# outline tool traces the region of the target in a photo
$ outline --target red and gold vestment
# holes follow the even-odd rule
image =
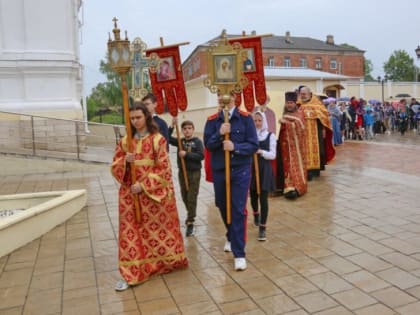
[[[139,139],[133,138],[133,143],[135,158],[134,162],[136,181],[140,183],[142,190],[138,195],[141,212],[141,222],[137,222],[135,212],[133,195],[130,190],[132,183],[130,165],[125,160],[127,149],[127,140],[125,136],[117,146],[111,168],[112,174],[120,184],[119,195],[119,269],[122,276],[131,286],[146,281],[151,275],[167,273],[176,269],[187,267],[188,263],[184,250],[183,238],[181,234],[172,178],[171,167],[166,146],[166,140],[158,132]]]

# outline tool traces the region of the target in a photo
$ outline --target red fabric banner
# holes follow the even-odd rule
[[[187,97],[184,82],[180,56],[179,50],[179,46],[175,45],[174,46],[160,47],[154,48],[146,51],[146,55],[150,57],[150,54],[155,53],[160,57],[160,64],[156,72],[153,73],[149,70],[152,90],[156,97],[158,104],[156,110],[157,114],[162,114],[165,110],[164,98],[167,103],[167,108],[170,114],[175,117],[178,115],[178,110],[184,111],[187,107]]]
[[[245,108],[250,112],[254,111],[255,101],[260,105],[265,104],[267,98],[264,71],[261,37],[257,36],[250,36],[249,38],[245,37],[236,39],[229,40],[230,44],[237,42],[241,44],[246,53],[243,60],[243,69],[244,75],[249,79],[249,83],[243,90],[242,92]],[[241,102],[241,97],[237,97],[235,101],[237,106],[239,106]]]

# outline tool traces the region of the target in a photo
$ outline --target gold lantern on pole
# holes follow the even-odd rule
[[[108,48],[108,53],[109,63],[112,69],[120,75],[121,81],[122,97],[127,139],[128,147],[128,152],[133,152],[132,133],[132,128],[129,115],[129,105],[127,81],[127,75],[131,68],[130,47],[130,42],[127,36],[127,30],[125,33],[125,39],[121,39],[120,34],[120,30],[117,25],[117,18],[113,17],[114,27],[113,32],[114,36],[114,40],[111,39],[111,35],[109,33]],[[138,196],[137,194],[133,194],[135,208],[136,219],[139,223],[141,219],[141,211]],[[130,163],[130,168],[132,181],[133,185],[136,181],[135,176],[135,172],[134,163]]]

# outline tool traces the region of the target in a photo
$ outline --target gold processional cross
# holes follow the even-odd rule
[[[132,42],[130,47],[131,59],[132,69],[131,67],[132,79],[132,87],[130,90],[130,95],[134,101],[138,101],[148,93],[148,89],[146,87],[146,83],[150,82],[148,70],[152,72],[156,72],[158,65],[159,67],[160,60],[157,54],[153,53],[147,58],[145,52],[147,48],[146,43],[142,41],[138,36]]]

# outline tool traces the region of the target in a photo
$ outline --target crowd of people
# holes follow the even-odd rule
[[[398,132],[403,135],[410,130],[418,130],[418,126],[420,121],[420,104],[415,98],[411,98],[410,103],[404,98],[398,101],[381,103],[375,100],[367,101],[362,98],[353,97],[347,102],[338,102],[333,98],[329,98],[324,101],[330,115],[333,126],[334,138],[333,145],[341,145],[345,139],[356,140],[372,140],[378,134],[390,134],[394,132]]]
[[[264,242],[267,238],[267,229],[269,214],[269,198],[280,194],[291,200],[298,198],[308,192],[308,182],[319,176],[326,166],[335,156],[335,148],[343,143],[345,139],[373,139],[375,134],[398,131],[403,135],[408,129],[416,129],[420,120],[420,105],[414,98],[408,105],[403,98],[397,106],[377,102],[370,104],[353,96],[347,103],[330,98],[324,103],[305,86],[300,86],[297,90],[285,93],[284,113],[276,122],[274,113],[266,104],[259,106],[251,113],[240,110],[235,104],[235,94],[218,95],[218,111],[207,118],[202,140],[195,135],[194,123],[188,119],[181,124],[182,136],[175,137],[171,136],[179,120],[174,118],[170,127],[155,113],[156,97],[152,94],[146,95],[142,101],[132,105],[129,112],[132,131],[131,144],[126,135],[117,144],[111,169],[114,177],[120,183],[119,198],[119,267],[122,278],[114,289],[121,291],[145,281],[152,275],[164,273],[189,266],[185,254],[172,178],[173,171],[169,158],[169,143],[177,148],[178,175],[181,195],[187,211],[185,236],[190,237],[194,235],[202,165],[204,159],[205,179],[213,183],[215,202],[226,230],[226,237],[223,250],[232,253],[234,270],[241,271],[247,268],[245,248],[247,236],[247,208],[252,211],[254,225],[258,227],[257,239]]]

